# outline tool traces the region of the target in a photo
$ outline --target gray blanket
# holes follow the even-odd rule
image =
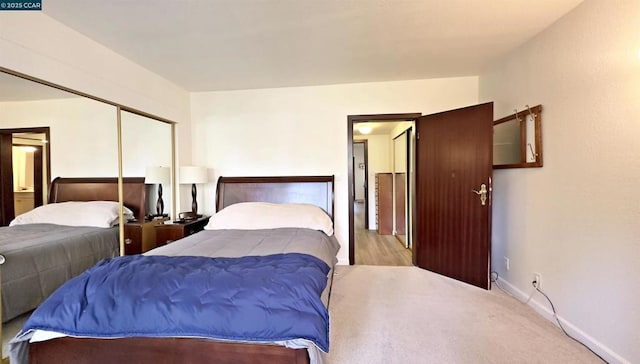
[[[0,227],[0,252],[6,260],[2,267],[2,321],[5,322],[24,313],[34,309],[56,289],[67,280],[81,273],[102,259],[119,255],[118,228],[75,227],[47,224],[31,224],[8,227]]]
[[[219,257],[235,257],[284,253],[302,253],[312,255],[324,261],[332,268],[337,262],[336,256],[340,246],[334,236],[330,237],[319,231],[300,228],[280,228],[276,229],[250,230],[205,230],[147,252],[145,255],[196,256]]]

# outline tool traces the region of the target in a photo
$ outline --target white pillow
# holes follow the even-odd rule
[[[111,227],[118,224],[119,218],[119,203],[112,201],[88,201],[84,202],[76,201],[70,202],[54,203],[43,205],[18,216],[11,222],[9,226],[39,223],[46,223],[70,226],[89,226],[105,228]],[[124,206],[124,215],[127,220],[133,218],[133,212]]]
[[[261,202],[247,202],[230,205],[213,215],[204,229],[209,230],[236,229],[254,230],[259,229],[286,228],[286,227],[303,228],[307,228],[315,230],[320,230],[329,236],[333,234],[333,223],[327,213],[319,207],[309,204],[296,204],[290,203],[284,204],[280,204]]]

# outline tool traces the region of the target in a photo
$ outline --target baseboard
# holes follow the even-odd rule
[[[582,342],[603,358],[610,363],[631,364],[631,362],[622,357],[609,348],[598,341],[565,319],[558,315],[558,319],[569,334]],[[559,327],[554,317],[553,312],[544,297],[537,292],[529,302],[529,305],[539,314]],[[523,302],[529,298],[529,294],[522,291],[501,277],[497,278],[501,286],[519,300]],[[549,298],[553,301],[553,296]]]

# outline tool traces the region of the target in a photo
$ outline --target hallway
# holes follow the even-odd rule
[[[375,265],[398,266],[412,266],[412,260],[411,251],[405,248],[403,244],[393,235],[378,235],[375,230],[364,230],[364,202],[355,202],[354,206],[355,252],[355,265]]]

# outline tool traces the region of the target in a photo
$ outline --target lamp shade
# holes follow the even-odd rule
[[[179,172],[180,170],[179,180],[181,184],[203,184],[208,182],[208,172],[206,167],[192,166],[181,166]]]
[[[151,166],[146,168],[145,175],[145,183],[150,184],[156,184],[169,183],[170,177],[170,167]]]

